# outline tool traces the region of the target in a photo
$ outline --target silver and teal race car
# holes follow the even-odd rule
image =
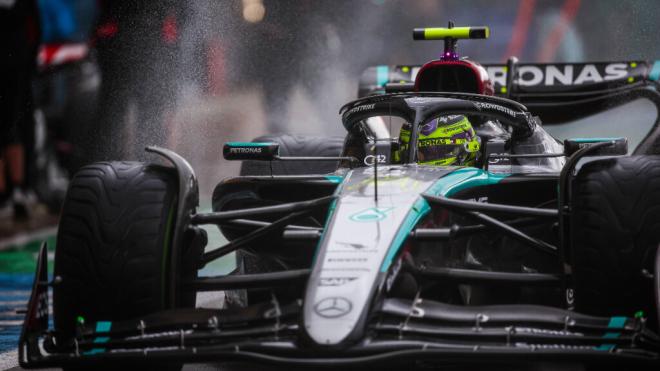
[[[213,212],[197,212],[199,201],[196,177],[190,165],[176,153],[155,146],[147,149],[168,161],[168,165],[127,162],[105,162],[86,166],[72,179],[61,217],[52,279],[48,271],[43,247],[19,348],[22,367],[116,367],[122,364],[176,368],[187,362],[240,360],[299,366],[426,364],[568,362],[658,368],[660,352],[658,325],[660,318],[660,156],[655,156],[656,127],[629,157],[626,138],[582,138],[559,142],[545,131],[539,118],[517,101],[467,90],[457,85],[455,91],[404,91],[367,96],[347,104],[340,111],[346,134],[342,141],[291,137],[266,137],[256,142],[227,142],[222,150],[226,160],[243,160],[242,175],[224,180],[213,190]],[[473,166],[428,166],[420,163],[417,143],[422,125],[448,115],[468,116],[481,140],[479,157]],[[197,272],[210,262],[235,252],[237,269],[225,276],[200,277]],[[660,103],[654,80],[616,91],[620,103],[643,94]],[[196,294],[203,291],[224,291],[226,300],[222,309],[195,308]],[[217,225],[229,242],[209,250],[203,225]],[[438,70],[458,63],[440,63],[427,67],[427,76],[463,76],[465,69]],[[54,326],[49,326],[48,289],[54,290]],[[402,147],[398,135],[404,125],[410,128],[410,144]],[[566,103],[566,96],[554,95],[558,106]],[[517,91],[512,80],[507,90]]]

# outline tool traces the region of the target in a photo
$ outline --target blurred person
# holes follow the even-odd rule
[[[312,4],[308,1],[288,1],[264,0],[265,15],[262,20],[255,22],[243,22],[240,43],[241,53],[238,64],[242,69],[243,83],[250,82],[260,86],[262,90],[268,130],[272,133],[282,133],[286,131],[288,114],[287,109],[294,87],[304,79],[309,83],[312,76],[303,69],[305,58],[306,47],[310,42],[318,37],[315,30],[310,33],[306,32],[308,17],[304,16],[313,13]]]
[[[94,59],[89,53],[90,34],[96,19],[97,0],[38,0],[41,37],[36,74],[34,81],[35,128],[32,134],[34,145],[28,146],[26,151],[27,173],[27,181],[40,200],[53,213],[59,212],[67,188],[70,175],[75,173],[87,160],[82,147],[83,136],[90,122],[93,122],[96,104],[95,100],[100,80]]]
[[[9,214],[12,208],[14,217],[20,219],[28,217],[30,208],[35,201],[34,194],[27,188],[26,179],[25,143],[34,125],[31,83],[36,69],[36,58],[40,35],[36,0],[0,0],[0,194],[4,195],[4,201],[1,207],[2,213]]]
[[[174,88],[176,51],[179,43],[179,31],[183,13],[178,0],[100,0],[100,13],[96,34],[96,50],[101,76],[101,83],[97,118],[88,136],[92,160],[142,156],[144,145],[161,144],[166,141],[165,122],[171,117],[176,98],[176,92]]]

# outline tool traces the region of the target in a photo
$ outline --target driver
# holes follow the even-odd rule
[[[467,117],[460,115],[449,115],[434,119],[419,128],[417,160],[418,164],[448,166],[452,165],[467,166],[475,166],[476,160],[480,147],[480,140]],[[406,124],[401,128],[399,140],[400,144],[399,157],[408,154],[411,124]]]

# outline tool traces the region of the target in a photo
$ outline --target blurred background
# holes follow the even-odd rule
[[[414,27],[445,26],[450,19],[458,25],[488,25],[491,30],[491,39],[461,42],[459,53],[484,63],[503,62],[513,54],[523,62],[651,60],[660,59],[657,16],[660,2],[651,0],[241,0],[0,0],[0,238],[0,361],[14,349],[32,279],[37,247],[45,239],[54,248],[58,211],[71,175],[82,165],[97,160],[148,160],[143,146],[154,144],[174,149],[190,161],[200,177],[202,208],[209,208],[211,188],[222,178],[236,175],[240,164],[221,161],[221,145],[228,140],[248,140],[266,133],[343,135],[337,111],[344,103],[356,98],[360,74],[370,65],[418,65],[440,56],[441,42],[412,42],[411,31]],[[652,106],[642,104],[613,111],[608,124],[624,131],[630,120],[654,121],[657,114]],[[552,129],[560,137],[595,132],[603,115]],[[213,267],[215,273],[232,269],[230,260]],[[211,230],[213,239],[222,240],[218,233]]]

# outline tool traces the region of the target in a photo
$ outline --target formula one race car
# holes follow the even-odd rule
[[[60,221],[53,279],[50,283],[43,246],[19,348],[22,367],[109,365],[141,362],[176,368],[186,362],[242,360],[293,365],[331,366],[406,361],[448,364],[481,362],[528,363],[534,361],[623,364],[657,369],[660,355],[659,319],[660,315],[660,156],[656,156],[659,122],[629,157],[626,138],[592,138],[557,141],[544,130],[539,119],[523,103],[491,94],[498,90],[554,117],[573,111],[589,111],[642,96],[660,106],[656,68],[641,60],[603,69],[622,75],[590,85],[552,87],[555,91],[531,91],[514,76],[515,60],[509,62],[504,86],[493,85],[483,66],[457,57],[456,39],[488,37],[487,28],[448,28],[415,30],[417,37],[445,40],[445,55],[419,68],[413,83],[390,83],[406,79],[380,68],[372,92],[386,90],[346,104],[340,113],[347,134],[338,154],[337,143],[286,136],[263,142],[229,142],[222,148],[226,160],[243,160],[242,176],[226,179],[213,192],[213,212],[198,212],[198,190],[194,172],[184,159],[167,149],[148,147],[174,166],[127,162],[98,163],[83,168],[72,180]],[[470,165],[426,165],[419,143],[425,124],[456,115],[468,117],[480,140],[479,154]],[[223,277],[198,277],[198,270],[208,263],[236,251],[237,269]],[[222,309],[194,308],[199,291],[225,291],[228,304]],[[201,225],[217,225],[230,242],[216,249],[206,249],[207,237]],[[49,327],[47,290],[54,289],[54,328]],[[602,66],[593,63],[593,67],[592,79]],[[408,141],[402,144],[402,130],[407,130]]]

